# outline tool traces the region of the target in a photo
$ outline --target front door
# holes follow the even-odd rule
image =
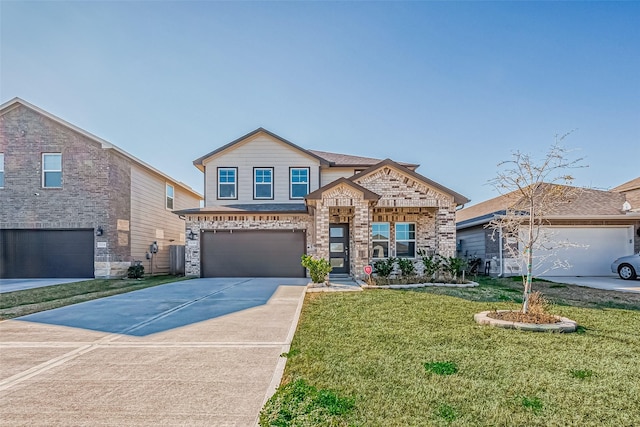
[[[330,224],[329,229],[329,253],[330,263],[333,268],[331,273],[338,274],[349,274],[349,247],[348,224]]]

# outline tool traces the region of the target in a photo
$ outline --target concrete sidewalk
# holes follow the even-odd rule
[[[20,320],[0,321],[0,425],[15,426],[91,426],[98,425],[121,426],[129,425],[162,426],[186,425],[193,426],[255,426],[260,409],[279,384],[286,360],[279,355],[288,351],[298,320],[306,288],[305,281],[277,287],[267,303],[224,315],[142,336],[129,335]],[[166,320],[174,310],[168,309],[166,316],[157,316],[149,322]],[[257,285],[257,281],[274,279],[253,279],[237,286]]]

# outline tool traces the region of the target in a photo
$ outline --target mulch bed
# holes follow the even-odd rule
[[[487,314],[490,318],[514,322],[537,324],[551,324],[561,322],[558,318],[552,315],[544,313],[523,313],[519,311],[504,311],[496,312],[494,311]]]

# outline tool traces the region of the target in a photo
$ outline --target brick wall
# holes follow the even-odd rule
[[[5,153],[5,188],[0,189],[0,228],[27,229],[96,228],[100,225],[104,230],[104,235],[96,238],[96,242],[106,242],[107,248],[95,248],[96,263],[100,263],[101,269],[104,263],[128,261],[128,247],[118,245],[116,229],[117,218],[129,218],[129,195],[130,169],[126,160],[104,149],[96,142],[24,106],[19,106],[0,116],[0,152]],[[42,153],[62,153],[62,189],[42,188]]]
[[[191,230],[196,235],[194,240],[187,240],[185,250],[185,276],[200,277],[201,269],[200,232],[206,230],[292,230],[306,230],[306,240],[308,246],[312,244],[314,233],[312,216],[306,215],[213,215],[185,216],[186,228]],[[308,248],[307,253],[313,253]]]

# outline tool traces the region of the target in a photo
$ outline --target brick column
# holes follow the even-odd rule
[[[455,256],[456,252],[456,240],[455,217],[455,208],[448,206],[439,207],[436,217],[436,227],[437,249],[439,254],[443,256]]]
[[[315,216],[315,255],[320,258],[329,259],[329,208],[324,201],[319,201],[316,209]]]

